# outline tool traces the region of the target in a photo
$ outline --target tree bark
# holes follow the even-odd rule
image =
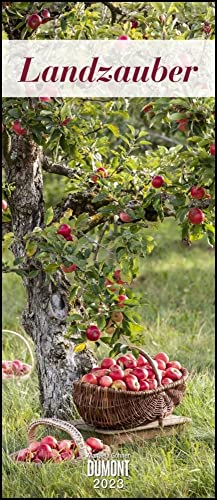
[[[96,364],[93,354],[87,349],[79,353],[73,353],[74,343],[65,337],[67,329],[66,322],[69,306],[67,299],[70,284],[62,271],[58,271],[55,276],[55,285],[52,281],[47,282],[45,273],[41,267],[37,276],[33,278],[22,277],[27,294],[27,305],[23,315],[22,321],[25,331],[34,340],[41,402],[43,415],[66,419],[72,416],[73,408],[72,396],[73,390],[73,382],[87,372]],[[14,240],[12,247],[13,254],[16,258],[25,257],[25,264],[34,268],[35,263],[38,268],[37,254],[30,259],[26,256],[24,236],[33,231],[35,227],[43,228],[44,210],[42,164],[42,149],[28,138],[15,136],[10,140],[9,136],[4,137],[4,161],[7,183],[13,183],[15,187],[8,201],[11,211]]]

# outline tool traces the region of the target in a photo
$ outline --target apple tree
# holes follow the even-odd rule
[[[14,272],[22,277],[27,296],[27,302],[22,321],[25,330],[34,342],[42,408],[45,415],[66,418],[71,413],[73,382],[95,365],[97,349],[103,343],[113,355],[125,351],[128,343],[144,344],[143,328],[136,310],[145,301],[135,293],[133,283],[138,274],[140,260],[153,251],[155,244],[150,228],[153,224],[162,223],[166,217],[171,217],[178,222],[183,243],[190,246],[195,240],[206,237],[210,245],[214,246],[214,99],[166,98],[151,99],[139,98],[134,99],[54,98],[4,98],[2,131],[3,153],[2,221],[3,231],[3,272]],[[134,39],[151,38],[205,38],[213,36],[213,2],[194,2],[191,10],[186,2],[152,2],[55,2],[51,3],[3,2],[3,37],[10,39],[49,39],[114,38],[124,33]],[[30,16],[37,13],[41,20],[38,26],[33,28],[28,22]],[[8,262],[8,249],[13,253],[13,265]],[[59,183],[52,181],[58,177]]]

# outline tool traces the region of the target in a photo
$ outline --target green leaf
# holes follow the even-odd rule
[[[81,343],[77,345],[76,346],[73,350],[73,352],[77,353],[78,352],[82,352],[86,347],[86,343]]]
[[[48,208],[45,214],[45,222],[46,226],[50,224],[51,223],[53,219],[54,213],[52,206]]]
[[[48,273],[52,273],[56,272],[59,268],[60,267],[59,264],[53,263],[51,263],[45,267],[44,270]]]
[[[30,241],[27,242],[26,247],[26,254],[28,257],[32,257],[36,252],[37,250],[37,246],[35,242],[30,240]]]
[[[106,127],[112,132],[115,137],[119,137],[120,133],[118,127],[116,125],[112,124],[107,124]]]

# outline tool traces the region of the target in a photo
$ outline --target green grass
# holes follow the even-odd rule
[[[153,354],[160,350],[165,350],[174,358],[178,358],[191,372],[185,398],[175,413],[191,417],[192,422],[182,433],[126,446],[119,448],[120,453],[130,453],[130,477],[124,479],[124,489],[94,489],[93,477],[86,477],[86,463],[75,467],[71,464],[47,465],[39,468],[12,464],[7,460],[8,453],[26,445],[26,428],[29,423],[40,415],[36,373],[28,381],[17,385],[13,383],[4,384],[3,391],[3,498],[98,498],[214,498],[214,331],[214,255],[204,240],[195,243],[191,249],[183,247],[179,240],[179,232],[173,223],[168,222],[161,226],[157,239],[158,244],[152,255],[142,262],[140,276],[135,286],[146,298],[147,305],[141,310],[144,327],[144,349]],[[3,281],[3,328],[19,329],[20,317],[25,301],[25,296],[19,278],[7,275]],[[15,351],[14,343],[8,341],[4,352]]]

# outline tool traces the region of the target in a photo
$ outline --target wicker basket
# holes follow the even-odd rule
[[[82,434],[70,423],[54,418],[43,418],[35,421],[30,424],[27,431],[27,435],[28,447],[32,442],[36,441],[36,431],[38,427],[43,425],[51,427],[67,432],[72,440],[74,441],[77,446],[79,453],[79,457],[75,459],[74,458],[70,460],[70,463],[76,464],[85,459],[108,459],[111,453],[111,448],[105,444],[103,450],[93,455],[89,452],[88,448],[84,441]],[[19,451],[9,454],[9,460],[15,462]],[[43,465],[39,463],[29,462],[27,463],[32,465],[37,466]],[[15,463],[26,464],[27,462],[19,462],[21,461]]]
[[[152,368],[155,373],[158,384],[157,389],[152,390],[135,392],[131,391],[117,391],[114,389],[106,388],[77,381],[74,384],[73,399],[80,415],[86,423],[91,424],[98,428],[117,429],[128,429],[140,426],[156,420],[160,420],[172,413],[174,409],[182,400],[186,386],[186,381],[188,377],[188,371],[184,368],[181,370],[183,375],[181,379],[168,385],[162,385],[159,376],[158,371],[151,357],[145,351],[134,346],[129,348],[138,350],[147,360],[151,364]]]
[[[3,334],[7,334],[8,333],[13,335],[21,339],[22,341],[26,346],[28,350],[31,360],[31,365],[28,365],[26,362],[25,364],[29,366],[30,370],[27,374],[20,376],[13,375],[12,377],[8,377],[3,375],[3,372],[2,375],[2,380],[3,382],[7,382],[12,380],[21,381],[27,380],[30,376],[34,367],[34,357],[29,343],[24,336],[14,331],[3,329],[2,332]]]

